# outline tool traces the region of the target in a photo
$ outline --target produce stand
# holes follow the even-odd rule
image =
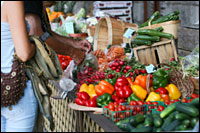
[[[84,10],[82,9],[73,17],[72,22],[62,20],[63,24],[57,30],[60,34],[65,35],[65,25],[69,26],[73,32],[73,24],[76,28],[80,26],[78,31],[86,31],[86,24],[88,29],[89,33],[72,33],[66,34],[75,39],[84,40],[87,35],[89,36],[87,39],[93,46],[92,52],[88,53],[80,66],[76,66],[71,59],[63,55],[57,55],[62,66],[65,58],[68,64],[62,67],[64,73],[59,82],[50,81],[48,85],[53,95],[57,94],[61,97],[55,100],[55,96],[50,97],[50,101],[55,128],[53,131],[93,132],[158,132],[162,131],[166,132],[187,131],[199,131],[199,93],[196,91],[199,91],[199,70],[199,45],[194,49],[192,53],[185,57],[178,56],[175,42],[178,38],[178,29],[181,22],[179,19],[179,11],[174,11],[162,17],[157,10],[146,22],[140,25],[132,23],[127,23],[108,15],[97,18],[95,17],[91,20],[87,20],[91,23],[96,23],[96,25],[90,25],[77,21],[83,16]],[[46,119],[44,122],[44,131],[51,131]],[[66,92],[61,94],[59,92]]]
[[[56,99],[50,98],[50,102],[52,107],[52,112],[55,125],[54,133],[55,131],[60,132],[123,132],[117,126],[105,117],[103,115],[97,114],[93,114],[93,112],[89,112],[75,111],[69,108],[68,106],[69,102],[70,104],[74,98],[74,94],[73,92],[69,92],[68,97],[65,98],[67,99]],[[51,81],[48,85],[51,90],[56,90],[55,87],[59,88],[60,87],[57,82]],[[46,120],[44,120],[44,130],[48,132],[51,132],[48,121]]]

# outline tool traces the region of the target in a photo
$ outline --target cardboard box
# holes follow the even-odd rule
[[[121,7],[132,7],[132,1],[97,1],[93,3],[95,9],[96,8],[106,8]]]
[[[95,10],[99,9],[101,11],[109,14],[113,16],[118,15],[131,15],[132,11],[131,7],[129,7],[125,9],[108,9],[104,10],[97,8],[93,10]]]

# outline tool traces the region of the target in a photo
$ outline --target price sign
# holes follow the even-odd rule
[[[152,64],[148,65],[150,66],[145,66],[145,67],[147,71],[147,73],[152,73],[156,71],[156,67]]]
[[[69,34],[74,34],[74,23],[72,22],[66,22],[65,24],[66,32]]]
[[[123,36],[129,39],[130,39],[135,32],[135,30],[133,29],[128,28]]]

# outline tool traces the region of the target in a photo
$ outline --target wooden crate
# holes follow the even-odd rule
[[[177,62],[177,53],[174,40],[166,40],[168,41],[163,41],[156,43],[155,43],[150,46],[141,46],[133,49],[134,53],[134,56],[136,57],[136,61],[137,60],[144,64],[151,64],[156,65],[162,63],[169,63],[171,58],[174,58]]]

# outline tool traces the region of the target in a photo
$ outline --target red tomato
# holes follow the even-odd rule
[[[187,99],[185,98],[184,97],[181,101],[181,102],[186,103],[187,103]]]
[[[197,98],[198,98],[198,95],[194,93],[191,95],[191,97],[192,99]]]
[[[124,119],[124,115],[122,114],[120,114],[120,118]]]
[[[158,102],[154,102],[151,104],[155,105],[158,105]]]
[[[141,111],[141,107],[136,107],[136,111],[139,112]]]
[[[152,104],[151,101],[147,101],[146,104],[148,105]]]
[[[149,113],[152,113],[152,110],[148,110]]]
[[[109,110],[114,110],[114,103],[112,102],[111,103],[110,102],[108,106]]]
[[[170,104],[170,101],[164,101],[166,102],[163,104],[168,105]]]
[[[138,106],[139,105],[143,105],[144,104],[143,101],[137,101]]]
[[[175,102],[179,102],[179,100],[177,99],[175,100],[173,101]]]
[[[188,102],[189,103],[194,99],[189,99]]]
[[[137,102],[135,101],[130,101],[129,105],[137,105]]]
[[[121,107],[124,112],[126,110],[126,106],[123,106]]]
[[[158,105],[158,109],[161,111],[165,110],[164,109],[164,106],[160,105],[159,107]]]

